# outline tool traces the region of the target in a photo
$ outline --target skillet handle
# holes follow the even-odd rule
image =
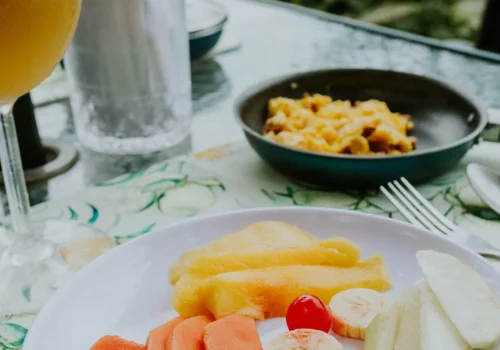
[[[488,109],[489,119],[489,124],[500,126],[500,109],[493,108],[489,108],[491,109]]]
[[[478,143],[482,140],[492,142],[500,142],[500,109],[492,109],[494,108],[488,110],[489,118],[488,124],[483,132],[474,140],[474,144]]]

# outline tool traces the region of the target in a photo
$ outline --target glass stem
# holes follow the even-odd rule
[[[29,200],[20,153],[13,112],[13,104],[0,107],[0,159],[5,188],[8,200],[13,229],[18,236],[20,235],[26,238],[30,236],[30,232],[28,224]]]

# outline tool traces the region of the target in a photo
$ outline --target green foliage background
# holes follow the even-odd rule
[[[486,0],[280,0],[287,2],[350,17],[393,28],[440,39],[458,39],[474,41],[481,23]]]

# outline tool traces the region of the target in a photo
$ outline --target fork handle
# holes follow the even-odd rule
[[[463,245],[471,249],[482,256],[486,258],[492,258],[500,261],[500,250],[493,247],[490,243],[478,236],[457,227],[453,232],[454,239],[460,237],[459,239]]]
[[[485,258],[494,259],[500,261],[500,257],[499,253],[492,251],[478,251],[477,253]]]

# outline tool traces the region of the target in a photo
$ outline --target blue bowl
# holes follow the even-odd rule
[[[190,38],[190,58],[193,60],[201,57],[206,54],[214,48],[218,42],[222,34],[223,30],[221,29],[211,34],[204,36]]]
[[[187,10],[189,37],[190,43],[190,56],[192,60],[199,58],[206,54],[216,46],[223,32],[223,29],[228,17],[226,9],[221,5],[210,0],[197,0],[194,2],[187,2]]]

